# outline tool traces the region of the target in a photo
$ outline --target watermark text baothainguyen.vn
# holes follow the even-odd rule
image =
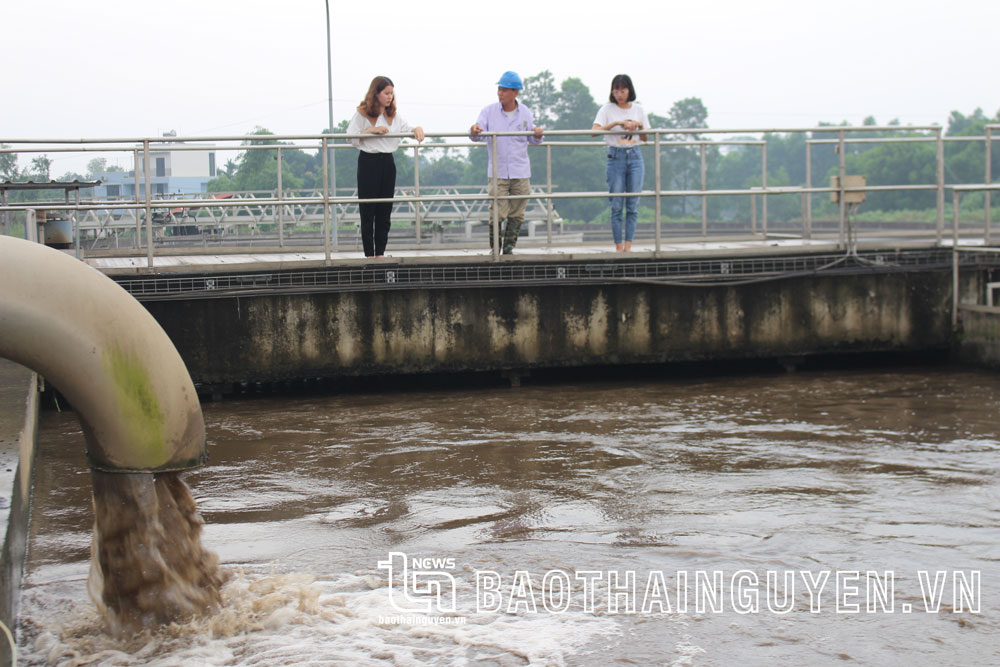
[[[796,610],[814,613],[860,614],[865,613],[981,613],[981,572],[977,570],[924,570],[902,573],[891,570],[686,570],[660,571],[577,569],[571,571],[556,569],[540,572],[521,570],[505,573],[484,569],[458,574],[454,558],[412,557],[400,552],[391,552],[388,559],[377,564],[388,572],[389,599],[393,609],[403,614],[444,614],[441,623],[463,613],[564,613],[571,610],[597,614],[756,613],[786,614]],[[459,607],[457,590],[473,590],[476,599]]]

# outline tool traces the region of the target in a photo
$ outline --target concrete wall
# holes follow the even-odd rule
[[[835,352],[906,351],[947,348],[951,343],[951,276],[945,271],[829,275],[769,281],[726,287],[680,287],[633,283],[378,290],[266,295],[145,303],[176,344],[196,383],[218,383],[393,373],[410,373],[793,356]]]
[[[961,329],[957,345],[959,358],[968,363],[996,369],[1000,369],[1000,307],[990,307],[979,305],[962,305],[959,310]]]
[[[960,285],[958,315],[959,323],[955,347],[959,360],[969,364],[1000,370],[1000,306],[986,306],[988,285],[997,280],[997,269],[985,268],[983,270],[965,272]]]
[[[0,527],[3,540],[0,550],[0,620],[14,632],[21,581],[26,553],[32,472],[37,436],[38,412],[38,377],[34,372],[5,359],[0,359]],[[10,664],[11,654],[8,640],[0,633],[0,665]]]

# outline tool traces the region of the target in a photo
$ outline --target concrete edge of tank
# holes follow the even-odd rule
[[[0,359],[0,529],[4,538],[0,550],[0,620],[10,629],[12,636],[15,632],[20,591],[26,556],[33,465],[37,441],[40,378],[33,371],[4,359]],[[11,650],[7,638],[0,633],[0,665],[11,663]]]

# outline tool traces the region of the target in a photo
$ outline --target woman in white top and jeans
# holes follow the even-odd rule
[[[371,138],[350,139],[352,145],[359,149],[357,173],[359,199],[381,199],[392,198],[394,194],[396,170],[392,153],[398,148],[401,139],[380,136],[390,133],[399,134],[412,132],[419,143],[424,140],[424,132],[420,126],[412,127],[396,113],[393,82],[387,77],[375,76],[364,99],[358,107],[347,129],[347,134],[371,134]],[[365,256],[383,257],[388,239],[392,202],[379,203],[360,203],[361,233]]]
[[[634,103],[636,96],[632,82],[627,74],[619,74],[613,78],[608,103],[602,106],[598,112],[592,129],[610,131],[618,127],[630,133],[604,135],[608,153],[607,170],[606,174],[610,193],[641,192],[644,178],[644,164],[639,146],[647,140],[648,134],[630,134],[649,128],[649,121],[641,105]],[[630,251],[637,224],[639,197],[610,197],[611,223],[616,251]],[[625,210],[625,222],[623,235],[622,216],[623,203]]]

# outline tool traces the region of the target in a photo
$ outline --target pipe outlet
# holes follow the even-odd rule
[[[201,465],[206,459],[204,424],[200,405],[192,380],[177,350],[154,318],[120,286],[97,270],[58,250],[12,237],[0,236],[0,354],[39,373],[68,399],[79,416],[86,439],[90,466],[106,472],[155,472],[181,470]]]

